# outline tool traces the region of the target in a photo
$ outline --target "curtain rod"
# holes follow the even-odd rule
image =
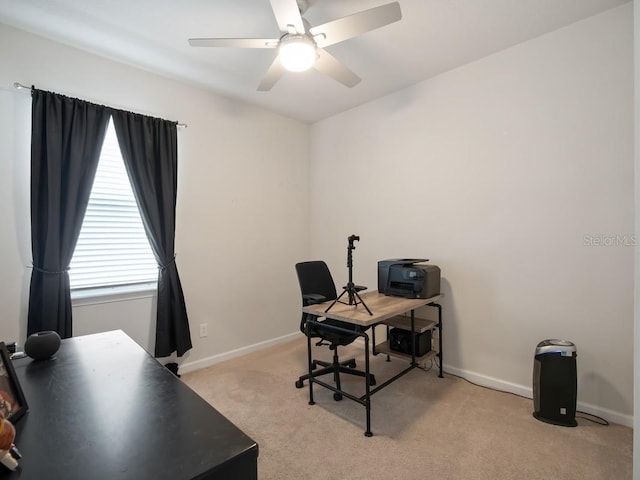
[[[17,82],[14,82],[13,86],[17,89],[25,89],[32,90],[36,88],[33,86],[29,87],[24,85]],[[188,125],[184,123],[175,122],[177,123],[177,126],[187,128]]]

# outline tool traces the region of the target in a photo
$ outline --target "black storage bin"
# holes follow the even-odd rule
[[[577,383],[576,348],[573,343],[565,340],[550,339],[540,342],[537,346],[534,361],[533,377],[534,417],[543,422],[564,426],[578,426],[575,419],[577,394]]]

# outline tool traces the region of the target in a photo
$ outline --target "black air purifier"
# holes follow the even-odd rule
[[[550,339],[540,342],[537,346],[534,361],[533,377],[534,417],[541,421],[556,425],[575,427],[577,423],[575,419],[577,394],[577,381],[576,348],[573,343],[565,340]]]

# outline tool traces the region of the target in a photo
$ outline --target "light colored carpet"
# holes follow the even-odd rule
[[[182,380],[259,444],[258,472],[260,480],[365,480],[385,478],[406,480],[563,479],[630,479],[632,475],[632,429],[618,425],[602,426],[580,418],[576,429],[542,423],[532,417],[533,402],[528,399],[476,386],[449,374],[440,380],[435,367],[429,371],[415,369],[372,397],[372,438],[365,438],[365,408],[351,400],[333,401],[332,392],[319,386],[314,387],[315,406],[308,405],[309,388],[295,389],[294,382],[306,369],[306,340],[301,334],[300,339],[183,375]],[[387,363],[383,354],[372,358],[372,368],[379,383],[405,366],[399,358]],[[362,379],[343,375],[343,389],[357,395],[363,394]],[[356,345],[340,351],[341,357],[356,356],[359,368],[364,364],[362,351]],[[314,347],[314,358],[330,358],[328,347]]]

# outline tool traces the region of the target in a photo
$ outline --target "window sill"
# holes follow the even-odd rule
[[[157,281],[149,283],[123,286],[103,287],[75,290],[71,290],[71,301],[73,306],[91,305],[96,304],[116,302],[155,297],[157,293]]]

